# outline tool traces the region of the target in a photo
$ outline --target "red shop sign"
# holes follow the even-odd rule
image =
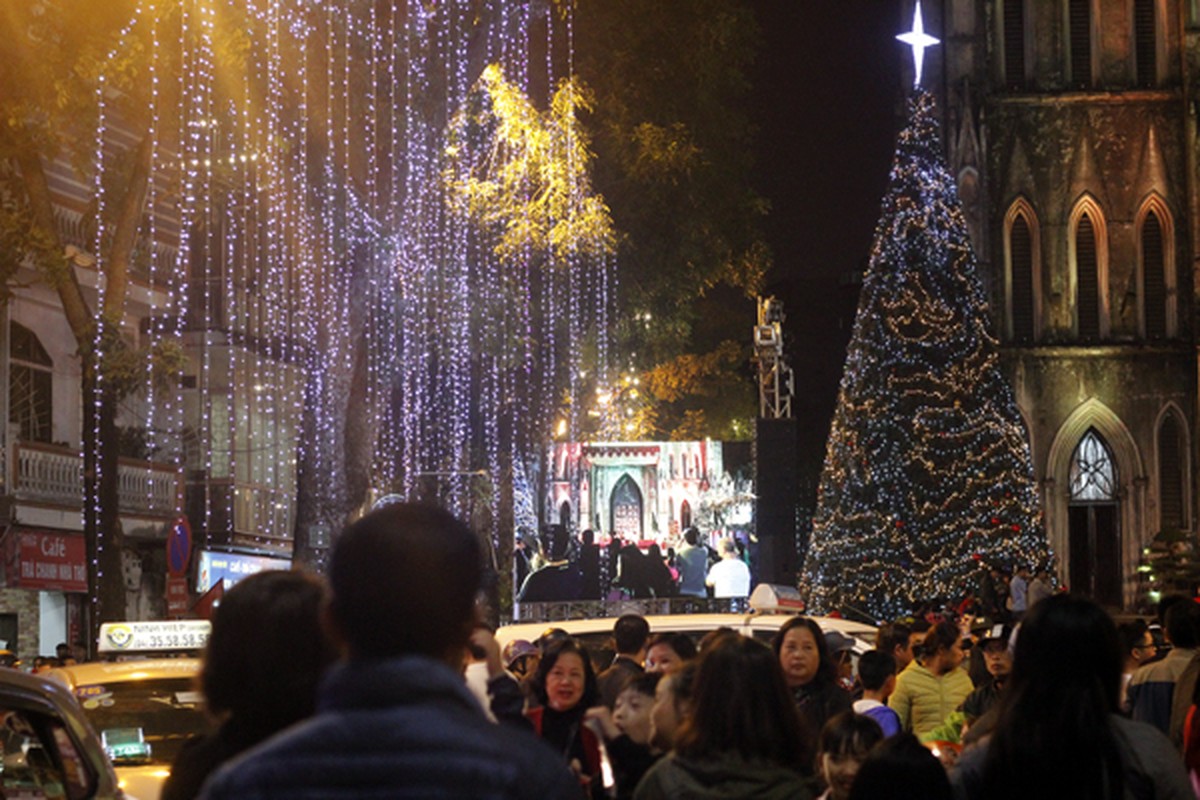
[[[87,593],[86,547],[83,536],[58,533],[19,531],[10,536],[10,549],[8,561],[8,586],[15,588],[81,593]]]

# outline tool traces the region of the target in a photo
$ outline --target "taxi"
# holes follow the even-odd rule
[[[749,598],[750,613],[711,613],[644,615],[650,627],[651,636],[662,633],[685,633],[697,641],[705,634],[722,626],[769,644],[786,621],[802,612],[803,605],[795,588],[766,584],[759,584]],[[548,628],[561,628],[581,642],[599,663],[607,664],[611,659],[610,641],[616,617],[557,620],[501,626],[495,634],[501,648],[515,640],[536,641]],[[856,621],[831,617],[811,616],[824,633],[836,631],[853,640],[852,651],[855,657],[874,648],[877,627]]]
[[[117,778],[97,734],[70,692],[59,683],[12,669],[0,668],[0,798],[51,798],[113,800],[123,797]]]
[[[207,733],[213,727],[205,712],[197,683],[201,662],[197,655],[207,641],[211,623],[195,620],[113,623],[101,625],[99,652],[102,657],[123,659],[72,665],[51,670],[47,676],[67,686],[100,736],[104,751],[111,760],[125,796],[139,800],[158,800],[174,759],[186,741],[196,735]],[[189,657],[167,657],[180,652],[193,654]]]

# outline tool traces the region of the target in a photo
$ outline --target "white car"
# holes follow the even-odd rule
[[[748,613],[715,613],[646,615],[651,635],[662,633],[686,633],[697,641],[706,633],[720,627],[726,627],[769,644],[782,625],[789,619],[798,615],[799,610],[791,599],[795,591],[764,585],[757,587],[750,599],[750,604],[755,610]],[[608,663],[611,659],[610,640],[616,617],[556,620],[501,626],[495,634],[501,649],[511,641],[521,639],[533,642],[550,628],[561,628],[584,644],[598,663]],[[811,617],[825,633],[836,631],[850,637],[855,642],[852,651],[856,657],[874,648],[877,628],[860,622],[830,617]]]

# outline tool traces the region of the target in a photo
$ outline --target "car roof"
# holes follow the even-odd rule
[[[798,615],[791,614],[763,613],[705,613],[696,614],[645,615],[651,634],[675,632],[690,633],[703,633],[723,626],[732,628],[746,635],[772,633],[780,628],[788,620]],[[610,633],[618,617],[604,617],[506,625],[497,630],[496,637],[501,647],[517,638],[533,642],[549,628],[560,628],[574,636],[581,636]],[[873,648],[877,628],[860,622],[830,617],[811,617],[824,632],[837,631],[853,638],[859,643],[859,652]]]
[[[157,659],[136,659],[106,662],[90,662],[56,668],[47,672],[48,676],[69,687],[155,679],[183,678],[189,680],[199,672],[201,661],[195,658],[161,658]]]

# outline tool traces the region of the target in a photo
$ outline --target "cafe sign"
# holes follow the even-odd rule
[[[13,588],[74,593],[87,593],[86,547],[83,536],[63,533],[40,531],[17,531],[7,539],[7,585]]]

